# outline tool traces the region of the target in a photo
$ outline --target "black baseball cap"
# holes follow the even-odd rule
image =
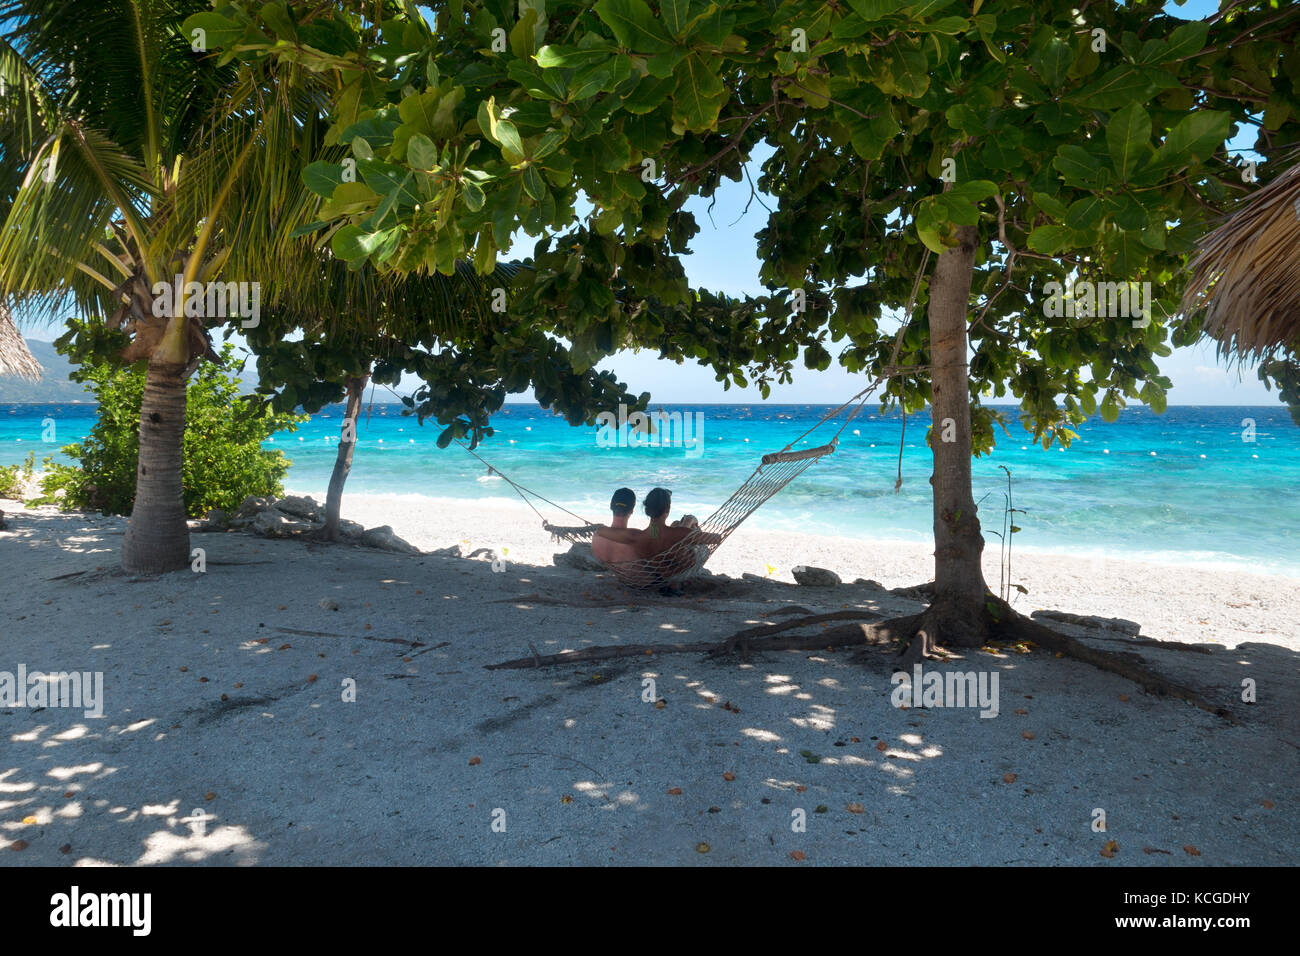
[[[636,501],[636,494],[631,488],[620,488],[613,495],[610,502],[610,509],[613,514],[620,516],[631,514],[635,507]]]

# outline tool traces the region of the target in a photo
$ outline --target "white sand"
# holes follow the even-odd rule
[[[539,669],[485,671],[483,664],[599,644],[718,640],[793,602],[817,613],[851,607],[906,614],[919,606],[871,587],[812,589],[789,585],[791,566],[808,563],[897,588],[931,578],[927,547],[739,530],[709,564],[714,573],[771,575],[778,580],[674,599],[622,593],[594,574],[549,566],[554,547],[524,506],[350,496],[344,516],[393,529],[425,550],[456,544],[509,549],[504,573],[484,562],[217,534],[194,535],[208,569],[134,581],[116,570],[123,521],[1,503],[12,525],[0,538],[0,670],[100,670],[106,675],[103,718],[68,709],[0,708],[0,845],[25,840],[22,852],[0,851],[0,865],[461,863],[590,864],[1068,863],[1106,865],[1296,864],[1300,859],[1294,783],[1300,764],[1300,598],[1295,579],[1220,570],[1016,554],[1013,578],[1030,590],[1016,605],[1140,620],[1145,636],[1218,645],[1207,655],[1141,648],[1151,666],[1236,712],[1238,726],[1070,659],[974,651],[939,669],[980,671],[1000,677],[1000,715],[984,720],[975,709],[897,709],[890,704],[892,663],[882,655],[854,664],[846,652],[771,651],[744,662],[681,654]],[[1240,702],[1242,678],[1257,681],[1257,703]],[[1095,646],[1119,650],[1123,637],[1092,633]],[[1097,808],[1107,811],[1107,833],[1090,827]],[[356,702],[342,701],[346,680],[356,681]],[[1120,845],[1114,859],[1099,855],[1108,839]],[[985,575],[999,579],[994,544]]]

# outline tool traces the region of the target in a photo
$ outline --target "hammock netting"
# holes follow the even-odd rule
[[[655,588],[674,584],[694,576],[723,542],[756,510],[819,459],[834,452],[837,444],[835,440],[828,444],[799,452],[784,451],[763,456],[761,463],[741,487],[689,535],[660,553],[644,559],[605,564],[621,583],[636,588]],[[593,524],[565,527],[543,522],[555,541],[590,542],[601,525]]]

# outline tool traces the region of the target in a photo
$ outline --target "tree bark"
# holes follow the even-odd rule
[[[121,567],[128,572],[152,574],[180,570],[189,566],[190,542],[182,483],[182,457],[186,410],[186,369],[184,365],[153,359],[149,365],[142,401],[138,436],[139,453],[134,504],[122,545]]]
[[[342,493],[352,465],[355,443],[356,426],[364,389],[369,377],[368,372],[361,376],[354,376],[347,379],[347,402],[336,460],[328,488],[326,506],[326,520],[320,535],[331,542],[339,538]]]
[[[968,363],[967,319],[978,232],[975,226],[961,226],[958,231],[959,244],[941,253],[931,282],[928,312],[932,383],[933,523],[935,546],[935,598],[925,615],[926,649],[935,642],[959,646],[980,646],[987,639],[989,622],[985,601],[988,589],[983,576],[981,558],[984,545],[972,489],[972,447]]]

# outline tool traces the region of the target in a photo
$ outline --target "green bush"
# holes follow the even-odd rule
[[[240,383],[228,377],[220,366],[204,361],[188,384],[182,470],[185,507],[188,515],[198,517],[213,508],[234,511],[247,495],[277,496],[283,493],[282,481],[291,463],[280,450],[263,450],[261,442],[280,431],[291,432],[310,416],[274,412],[252,396],[239,396]],[[138,425],[146,374],[144,362],[130,368],[99,361],[81,366],[74,377],[90,384],[99,402],[97,423],[84,441],[62,448],[63,453],[80,461],[79,467],[50,463],[43,479],[41,502],[96,509],[106,514],[129,514],[133,505],[138,459]],[[222,362],[229,365],[234,349],[227,344],[221,352]],[[62,500],[54,497],[59,488],[66,492]]]
[[[9,466],[0,466],[0,498],[22,499],[26,482],[32,477],[35,467],[35,453],[31,452],[23,463]]]

